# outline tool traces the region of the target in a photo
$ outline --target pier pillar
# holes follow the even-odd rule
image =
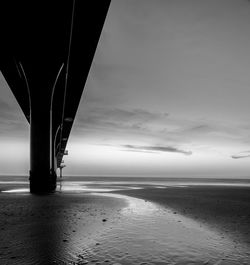
[[[38,90],[37,94],[33,93],[31,96],[30,124],[30,193],[45,193],[54,191],[56,188],[56,171],[51,166],[51,150],[54,143],[51,143],[51,135],[52,131],[51,128],[50,99],[50,95],[43,94]]]

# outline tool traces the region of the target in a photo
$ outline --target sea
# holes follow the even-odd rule
[[[116,176],[65,176],[62,178],[58,178],[57,185],[57,191],[77,191],[94,192],[92,191],[106,192],[123,189],[134,188],[140,188],[153,186],[162,187],[177,187],[205,185],[206,186],[229,186],[250,187],[250,178],[242,178],[238,177],[232,178],[220,178],[198,177],[194,178],[168,177],[142,177],[134,176],[136,177]],[[29,189],[29,183],[28,176],[18,175],[2,175],[0,178],[0,192],[27,192]]]

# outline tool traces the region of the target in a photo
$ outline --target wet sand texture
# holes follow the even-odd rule
[[[115,220],[114,214],[126,205],[123,200],[95,196],[62,194],[57,194],[46,196],[41,196],[13,194],[0,194],[0,264],[58,264],[72,264],[73,256],[75,252],[80,251],[83,246],[91,243],[98,234],[104,232],[108,227],[111,220]],[[109,220],[103,224],[103,219]]]
[[[91,194],[85,191],[65,191],[47,196],[35,196],[25,192],[19,193],[0,193],[0,264],[90,264],[103,264],[107,265],[116,264],[128,265],[135,264],[145,265],[158,264],[184,265],[189,264],[198,265],[202,264],[211,265],[243,265],[250,264],[250,247],[248,234],[249,228],[249,188],[196,186],[182,187],[168,187],[138,184],[142,189],[130,189],[126,184],[123,188],[127,189],[109,193],[100,192]],[[105,184],[105,188],[112,187]]]
[[[190,217],[204,224],[209,225],[210,228],[219,231],[223,235],[229,236],[236,242],[248,244],[250,249],[250,187],[237,187],[193,186],[188,187],[170,187],[162,189],[154,188],[150,188],[135,190],[119,191],[119,193],[155,202],[167,207],[170,207],[175,213],[179,213]]]

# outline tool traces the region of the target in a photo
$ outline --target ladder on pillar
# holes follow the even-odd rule
[[[66,165],[60,165],[59,170],[60,168],[60,179],[62,179],[62,170],[65,166],[66,168]]]

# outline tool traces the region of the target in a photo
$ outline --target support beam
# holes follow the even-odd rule
[[[31,193],[38,193],[51,192],[56,189],[56,171],[51,166],[51,124],[50,120],[51,118],[49,100],[48,101],[49,95],[42,95],[42,93],[39,93],[40,95],[33,94],[31,98],[30,127],[30,189]]]

